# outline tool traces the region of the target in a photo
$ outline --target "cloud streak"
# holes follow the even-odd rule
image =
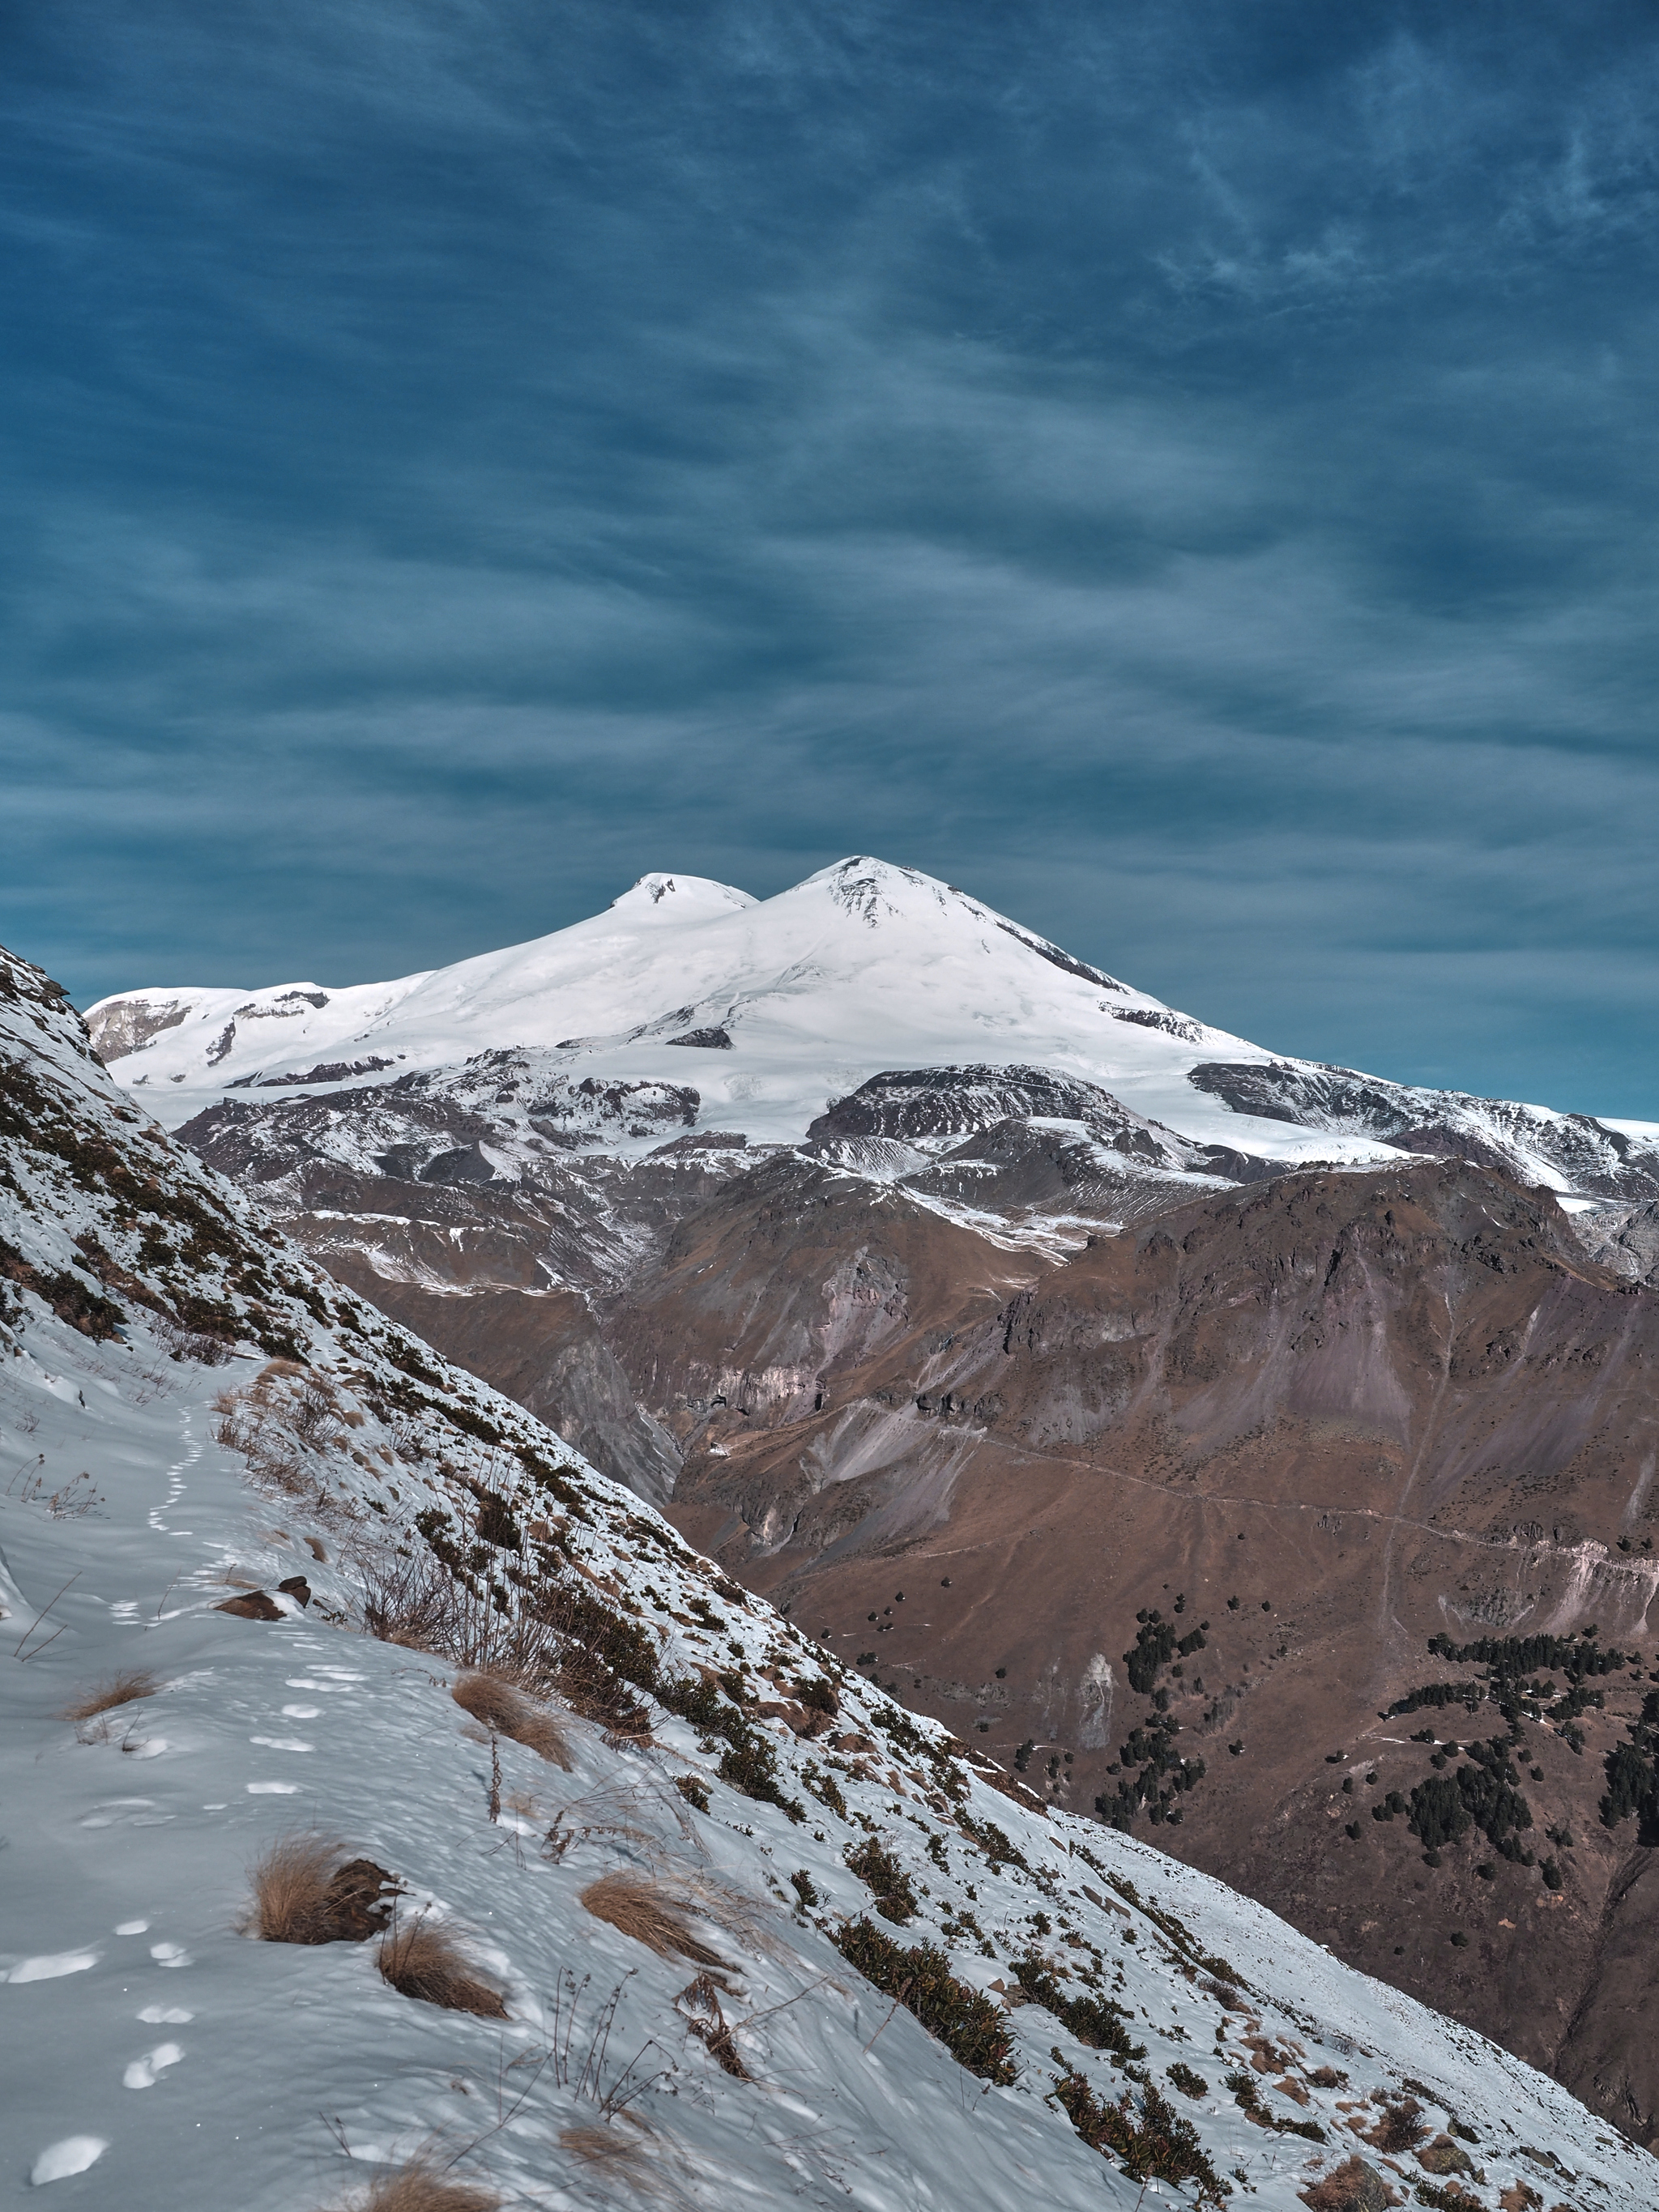
[[[1656,901],[1638,827],[1656,811],[1652,296],[1659,40],[1638,10],[1462,9],[858,6],[295,4],[281,20],[95,0],[11,33],[0,258],[21,310],[5,367],[2,932],[87,996],[140,981],[363,977],[428,966],[576,919],[651,866],[720,874],[763,894],[847,850],[875,850],[944,873],[1172,1000],[1267,1042],[1462,1086],[1659,1115],[1652,1006]]]

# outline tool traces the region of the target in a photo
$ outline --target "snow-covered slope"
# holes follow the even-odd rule
[[[51,2185],[66,2203],[305,2209],[337,2204],[419,2153],[489,2204],[1016,2208],[1254,2199],[1289,2212],[1319,2177],[1346,2173],[1322,2202],[1370,2206],[1388,2185],[1425,2202],[1637,2212],[1655,2202],[1656,2168],[1542,2075],[1334,1960],[1260,1908],[1129,1839],[1044,1808],[690,1553],[666,1522],[575,1458],[532,1419],[343,1297],[240,1196],[138,1116],[88,1053],[75,1016],[39,973],[0,955],[0,1392],[3,1865],[0,2008],[9,2030],[0,2193]],[[410,1996],[384,1978],[380,1942],[260,1942],[248,1930],[251,1869],[295,1838],[326,1838],[398,1880],[397,1930],[446,1929],[471,1964],[477,2013]],[[495,1662],[534,1689],[541,1748],[471,1717],[454,1697],[462,1656]],[[88,1692],[125,1673],[128,1696],[92,1713]]]
[[[175,1128],[228,1091],[260,1095],[393,1082],[507,1050],[520,1054],[549,1099],[580,1092],[589,1103],[574,1125],[592,1141],[626,1152],[654,1132],[607,1100],[639,1085],[696,1094],[695,1126],[744,1133],[750,1141],[796,1143],[828,1104],[885,1070],[1026,1065],[1083,1079],[1188,1139],[1285,1164],[1382,1160],[1420,1135],[1425,1150],[1474,1145],[1528,1179],[1596,1197],[1636,1199],[1659,1188],[1659,1124],[1601,1124],[1535,1108],[1420,1091],[1273,1054],[1187,1015],[1071,956],[960,890],[911,869],[854,857],[765,902],[706,879],[647,875],[600,915],[531,943],[392,982],[340,988],[302,981],[255,991],[155,986],[100,1001],[88,1016],[101,1056]]]

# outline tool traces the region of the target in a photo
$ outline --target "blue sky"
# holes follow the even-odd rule
[[[1420,5],[795,0],[289,0],[278,9],[185,0],[69,0],[6,14],[0,33],[0,936],[89,998],[147,981],[357,981],[438,963],[574,921],[655,866],[718,876],[764,895],[851,851],[942,874],[1171,1002],[1274,1046],[1409,1079],[1658,1118],[1658,570],[1659,21],[1650,6]]]

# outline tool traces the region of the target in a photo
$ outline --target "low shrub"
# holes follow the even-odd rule
[[[811,1678],[802,1677],[797,1680],[797,1695],[799,1702],[810,1711],[819,1711],[833,1716],[839,1711],[839,1699],[835,1686],[827,1677]]]
[[[1302,2192],[1301,2202],[1312,2212],[1384,2212],[1396,2199],[1381,2174],[1357,2155],[1352,2155]]]
[[[1018,2073],[1010,2058],[1013,2039],[1006,2016],[992,2001],[951,1975],[946,1955],[931,1944],[902,1947],[862,1917],[844,1925],[835,1940],[844,1958],[876,1988],[903,2005],[928,2033],[942,2042],[965,2069],[1000,2086],[1012,2082]]]
[[[1186,2095],[1195,2100],[1206,2099],[1210,2093],[1209,2084],[1200,2075],[1181,2061],[1176,2061],[1165,2069],[1171,2082]]]
[[[682,1797],[698,1812],[707,1814],[711,1808],[708,1786],[700,1778],[690,1774],[684,1774],[675,1778],[674,1786]]]
[[[875,1895],[877,1914],[896,1924],[903,1925],[912,1919],[921,1908],[908,1873],[873,1835],[846,1856],[849,1869],[866,1883]]]
[[[1295,2135],[1322,2144],[1328,2140],[1323,2128],[1317,2122],[1290,2120],[1273,2114],[1260,2105],[1259,2080],[1255,2073],[1241,2071],[1226,2075],[1225,2082],[1238,2106],[1255,2124],[1273,2132]]]
[[[1144,2059],[1146,2047],[1133,2042],[1126,2027],[1127,2014],[1111,2000],[1086,1996],[1069,1996],[1042,1956],[1033,1953],[1013,1961],[1012,1970],[1018,1984],[1027,1996],[1047,2009],[1081,2042],[1091,2048],[1109,2051],[1118,2063]]]
[[[1115,2102],[1097,2099],[1085,2078],[1071,2070],[1057,2051],[1054,2057],[1063,2070],[1053,2093],[1080,2137],[1094,2149],[1117,2156],[1130,2179],[1141,2183],[1155,2179],[1177,2185],[1195,2180],[1198,2205],[1219,2208],[1231,2193],[1204,2152],[1195,2127],[1178,2115],[1151,2083],[1142,2085],[1139,2113],[1128,2091]]]
[[[785,1796],[778,1783],[775,1751],[762,1735],[745,1723],[740,1734],[735,1734],[720,1758],[717,1770],[720,1778],[753,1800],[776,1804],[797,1826],[805,1822],[805,1810],[797,1801]]]
[[[1365,2139],[1375,2148],[1387,2154],[1399,2154],[1414,2149],[1430,2132],[1419,2118],[1421,2107],[1414,2098],[1406,2097],[1385,2104],[1379,2122],[1368,2132]]]
[[[801,1778],[806,1788],[830,1811],[843,1820],[848,1818],[848,1808],[844,1796],[832,1774],[821,1771],[815,1762],[807,1761],[801,1770]]]

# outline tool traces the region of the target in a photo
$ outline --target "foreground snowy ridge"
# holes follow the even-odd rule
[[[1550,2081],[1481,2039],[1347,1970],[1259,1907],[1115,1832],[1042,1809],[692,1553],[667,1523],[522,1413],[344,1296],[240,1195],[164,1138],[89,1056],[77,1019],[36,970],[0,955],[0,1645],[6,1688],[1,2006],[10,2027],[3,2189],[53,2186],[65,2204],[341,2206],[418,2153],[505,2204],[1014,2208],[1255,2198],[1267,2207],[1429,2204],[1650,2208],[1659,2169]],[[410,1998],[382,1978],[379,1942],[260,1942],[246,1931],[251,1868],[283,1840],[313,1835],[398,1878],[398,1923],[453,1929],[488,2001],[477,2014]],[[973,2071],[915,2020],[916,1961],[873,1986],[846,1954],[880,1965],[881,1940],[945,1954]],[[545,1677],[539,1729],[453,1696],[469,1648]],[[64,1711],[124,1669],[143,1692],[73,1723]],[[1128,2097],[1108,2156],[1079,2132]],[[366,1613],[428,1648],[363,1633]]]

